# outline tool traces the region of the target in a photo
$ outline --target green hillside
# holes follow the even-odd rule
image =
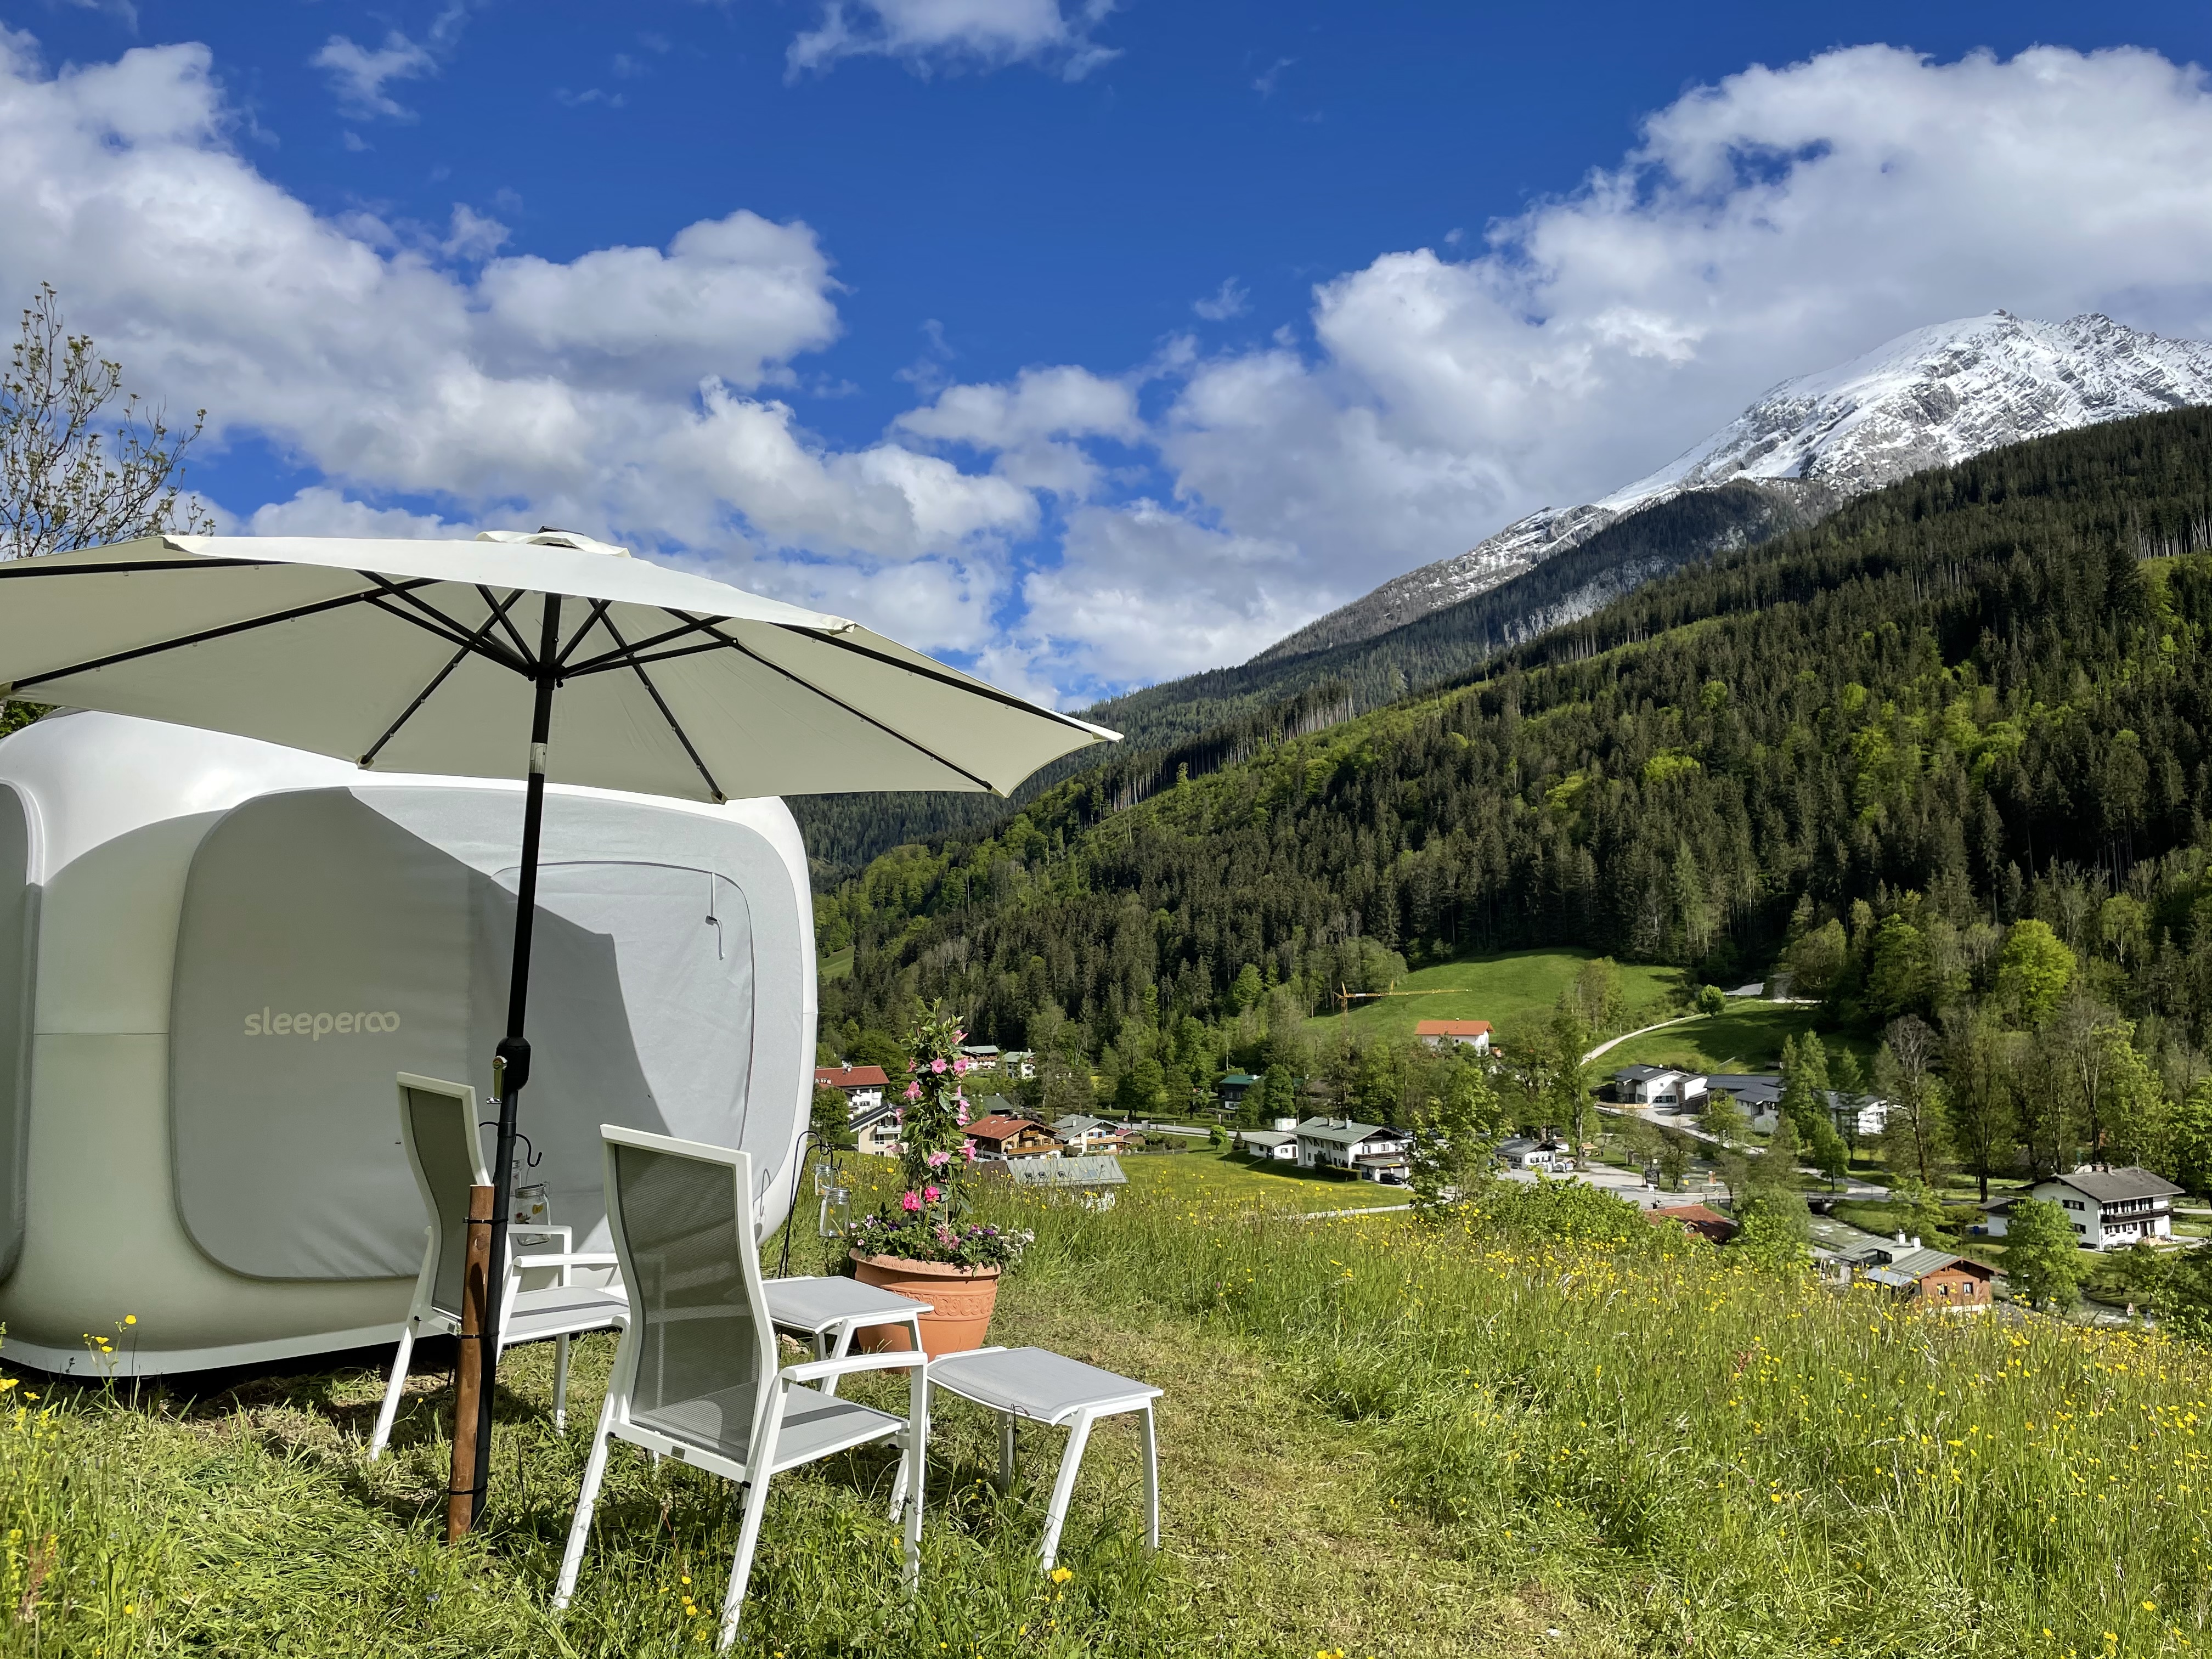
[[[951,1002],[985,1040],[1043,1050],[1112,1085],[1141,1066],[1140,1095],[1195,1084],[1223,1064],[1318,1063],[1336,988],[1377,991],[1447,963],[1522,951],[1577,951],[1733,986],[1785,959],[1827,1022],[1872,1033],[1907,1015],[1939,1031],[1981,1019],[2005,1040],[2039,1042],[2063,994],[2076,1047],[2124,1028],[2142,1078],[2119,1106],[2003,1085],[2008,1134],[2043,1168],[2083,1150],[2183,1165],[2181,1121],[2212,1033],[2212,412],[2193,410],[2063,434],[1921,476],[1850,505],[1818,526],[1692,566],[1498,657],[1484,677],[1301,735],[1269,736],[1267,710],[1164,776],[1157,759],[1118,760],[1050,791],[994,831],[891,853],[818,904],[823,950],[854,950],[850,978],[823,988],[823,1030],[832,1043],[896,1027],[919,1000]],[[2003,969],[2027,921],[2049,930],[2048,996]],[[1412,1017],[1394,1008],[1346,1034],[1382,1040]],[[1968,1139],[1995,1158],[1993,1105]]]
[[[1530,950],[1444,963],[1408,973],[1388,988],[1395,994],[1352,1004],[1348,1012],[1326,1012],[1316,1017],[1315,1036],[1327,1039],[1340,1024],[1361,1036],[1411,1036],[1418,1022],[1426,1019],[1480,1019],[1502,1028],[1513,1018],[1547,1012],[1594,953],[1571,950]],[[1680,970],[1636,965],[1621,972],[1624,1024],[1632,1027],[1669,1016],[1681,992]]]

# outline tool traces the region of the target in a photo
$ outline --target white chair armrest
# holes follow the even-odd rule
[[[618,1265],[619,1257],[611,1253],[563,1252],[513,1256],[509,1265],[517,1269],[568,1267],[611,1267]]]
[[[781,1380],[793,1383],[802,1383],[860,1372],[927,1367],[927,1355],[908,1351],[865,1354],[804,1363],[787,1367],[779,1373]]]

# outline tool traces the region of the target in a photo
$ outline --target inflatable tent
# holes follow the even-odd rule
[[[394,1340],[420,1261],[425,1220],[400,1139],[393,1079],[399,1071],[473,1083],[485,1102],[505,1008],[523,786],[482,780],[380,775],[265,743],[100,713],[53,714],[0,742],[0,1357],[51,1370],[156,1374],[329,1352]],[[530,1019],[536,1058],[522,1123],[554,1222],[573,1226],[577,1249],[605,1249],[599,1125],[610,1121],[750,1152],[763,1231],[782,1223],[811,1101],[816,1017],[811,904],[802,840],[781,800],[707,805],[556,786],[548,793]],[[95,1360],[88,1333],[116,1345]]]

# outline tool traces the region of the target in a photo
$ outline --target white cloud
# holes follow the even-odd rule
[[[254,510],[241,526],[227,527],[227,533],[388,538],[465,538],[475,534],[480,525],[393,507],[377,507],[349,497],[326,485],[304,487],[288,501],[267,503]]]
[[[380,48],[365,48],[343,35],[332,35],[309,61],[311,66],[327,71],[343,111],[362,118],[383,116],[401,119],[413,119],[413,112],[386,92],[387,84],[435,73],[436,61],[429,51],[393,29]]]
[[[741,212],[685,228],[664,249],[605,247],[563,264],[529,256],[491,259],[473,279],[434,263],[439,252],[367,217],[331,222],[258,173],[228,144],[229,119],[201,46],[166,46],[46,76],[27,36],[1,34],[0,54],[0,289],[19,293],[51,276],[74,321],[116,349],[137,382],[178,407],[209,407],[211,442],[255,434],[323,475],[321,483],[249,520],[269,526],[555,522],[659,550],[725,550],[770,588],[804,580],[789,557],[829,562],[848,598],[866,601],[885,568],[915,560],[957,567],[981,599],[917,605],[916,615],[964,631],[942,646],[978,635],[969,617],[1006,584],[1003,545],[1039,523],[1036,496],[1014,483],[890,441],[842,452],[808,434],[787,405],[757,394],[788,377],[787,360],[827,343],[838,331],[829,261],[811,229]],[[476,260],[496,246],[500,227],[458,210],[444,255]],[[358,506],[397,497],[441,503],[433,519]],[[910,622],[866,603],[860,613],[917,638]]]
[[[943,390],[932,404],[899,416],[896,427],[919,438],[993,453],[997,473],[1022,487],[1069,497],[1088,497],[1101,486],[1104,471],[1074,440],[1105,437],[1129,446],[1144,441],[1147,430],[1139,413],[1135,388],[1127,381],[1103,378],[1081,368],[1064,366],[1024,370],[1012,385],[958,385]]]
[[[1493,225],[1472,258],[1455,261],[1425,248],[1388,254],[1316,289],[1310,353],[1281,344],[1200,362],[1162,427],[1178,496],[1233,534],[1295,546],[1304,592],[1340,602],[1411,566],[1452,555],[1534,507],[1584,501],[1645,473],[1732,416],[1775,380],[1845,359],[1912,327],[2002,307],[2044,319],[2105,308],[2136,325],[2203,337],[2212,327],[2212,99],[2203,74],[2136,49],[2085,54],[2055,48],[1939,64],[1903,50],[1867,46],[1779,69],[1755,68],[1686,95],[1648,119],[1637,149],[1572,193]]]
[[[1234,276],[1225,279],[1215,295],[1193,302],[1191,308],[1195,314],[1206,320],[1224,321],[1243,314],[1249,310],[1249,292]]]
[[[919,72],[970,66],[987,70],[1026,61],[1052,69],[1070,81],[1078,80],[1120,54],[1098,45],[1090,37],[1114,8],[1109,0],[825,0],[820,24],[794,39],[787,52],[787,70],[793,78],[808,70],[825,72],[842,58],[876,55],[900,59]]]

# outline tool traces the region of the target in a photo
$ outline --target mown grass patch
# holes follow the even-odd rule
[[[1354,1005],[1344,1021],[1363,1039],[1382,1036],[1410,1037],[1419,1019],[1485,1019],[1498,1025],[1515,1015],[1550,1010],[1593,953],[1565,949],[1514,951],[1441,963],[1413,972],[1396,981],[1395,990],[1438,994],[1397,996]],[[1629,1028],[1665,1017],[1680,994],[1681,974],[1672,969],[1624,964],[1618,972]],[[1329,1014],[1309,1022],[1309,1030],[1325,1038],[1334,1030],[1339,1016]]]
[[[1778,1068],[1784,1041],[1816,1030],[1818,1010],[1802,1005],[1733,1000],[1721,1014],[1695,1018],[1631,1039],[1607,1050],[1595,1065],[1603,1075],[1633,1064],[1667,1066],[1694,1071],[1765,1072]],[[1857,1035],[1820,1029],[1819,1034],[1831,1053],[1844,1048],[1857,1053],[1863,1063],[1871,1063],[1871,1048]]]

